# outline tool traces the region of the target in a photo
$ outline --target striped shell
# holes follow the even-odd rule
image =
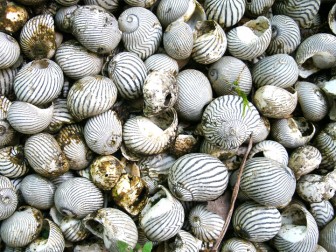
[[[49,103],[59,96],[63,87],[64,79],[62,70],[55,62],[48,59],[41,59],[32,61],[27,64],[19,71],[15,77],[14,84],[14,90],[18,100],[30,103],[34,105],[43,105]]]
[[[15,211],[18,205],[18,196],[15,189],[13,184],[12,183],[7,177],[1,176],[0,177],[0,220],[4,220],[11,216]]]
[[[283,15],[275,15],[270,18],[271,25],[272,29],[272,34],[271,41],[266,51],[267,53],[272,55],[277,54],[289,54],[293,52],[299,45],[301,41],[300,29],[296,22],[291,18],[287,16]]]
[[[307,120],[315,122],[322,120],[326,116],[328,112],[328,101],[326,96],[322,90],[316,85],[312,83],[308,82],[302,82],[304,81],[295,83],[295,88],[298,94],[298,99],[303,115]]]
[[[83,219],[83,223],[88,230],[96,236],[104,240],[104,244],[106,248],[110,251],[120,251],[118,246],[120,241],[126,243],[128,248],[133,249],[137,243],[138,237],[138,232],[135,224],[133,220],[128,215],[121,211],[117,209],[111,208],[102,208],[95,212],[90,214]]]
[[[315,252],[329,252],[321,246],[319,245],[317,245],[314,251]]]
[[[108,65],[108,75],[113,81],[116,85],[119,94],[122,98],[129,99],[134,99],[139,98],[142,94],[142,87],[147,75],[146,67],[142,60],[135,54],[130,52],[123,52],[118,54],[112,58]]]
[[[232,220],[233,227],[236,234],[241,237],[250,241],[255,242],[264,242],[269,240],[273,238],[279,231],[281,227],[281,214],[275,207],[271,207],[263,206],[253,202],[246,202],[241,205],[235,209]]]
[[[253,132],[251,138],[252,136],[252,142],[254,143],[258,143],[265,140],[268,136],[270,132],[270,123],[267,117],[263,117],[261,116],[257,127]]]
[[[168,246],[169,250],[167,251],[184,252],[186,251],[191,252],[198,252],[201,248],[201,246],[202,242],[189,233],[183,230],[180,230],[177,234],[173,242],[169,243]]]
[[[299,252],[313,252],[317,245],[318,239],[318,228],[313,216],[302,206],[298,204],[292,204],[285,208],[281,215],[282,217],[282,225],[280,230],[273,240],[274,246],[278,251]]]
[[[286,150],[282,145],[275,141],[269,140],[264,140],[264,141],[257,143],[251,150],[249,156],[249,158],[253,158],[255,156],[262,156],[277,161],[282,164],[286,166],[288,165],[288,154]]]
[[[310,212],[314,217],[319,228],[323,228],[335,217],[334,213],[334,209],[332,205],[329,201],[321,201],[323,202],[315,203],[311,203],[310,206]]]
[[[11,146],[0,149],[0,174],[7,177],[8,178],[15,178],[20,177],[24,175],[28,172],[27,162],[24,157],[23,149],[23,145],[14,145],[16,146]]]
[[[183,221],[185,216],[183,207],[181,203],[170,194],[169,190],[160,185],[159,186],[160,190],[153,196],[149,199],[147,204],[140,214],[139,217],[139,222],[140,226],[144,231],[147,237],[152,241],[164,241],[169,239],[175,236],[180,230],[183,224]]]
[[[245,11],[245,1],[243,0],[206,0],[204,3],[204,7],[208,20],[214,20],[218,22],[222,27],[229,27],[233,26],[238,23],[238,21],[242,18]]]
[[[120,6],[120,1],[118,0],[84,0],[85,5],[97,5],[112,13],[118,10]]]
[[[128,119],[123,126],[123,140],[126,147],[133,152],[140,154],[149,155],[158,154],[168,149],[174,138],[175,140],[178,121],[177,120],[177,115],[174,109],[167,112],[157,116],[149,118],[142,116],[138,116]],[[165,124],[160,126],[159,128],[160,122]]]
[[[246,1],[246,14],[250,16],[256,17],[261,15],[265,15],[264,16],[268,14],[271,8],[275,1],[276,0],[260,0],[256,1]]]
[[[12,68],[2,69],[0,69],[0,95],[4,95],[8,97],[9,95],[13,95],[14,91],[14,89],[13,87],[15,75],[17,74],[18,70],[17,68],[13,67]]]
[[[226,95],[217,98],[208,105],[205,110],[202,117],[202,127],[205,139],[214,145],[228,149],[238,148],[258,126],[260,117],[258,112],[252,103],[251,103],[244,109],[243,99],[241,97],[232,95]]]
[[[65,99],[57,99],[53,101],[54,106],[54,110],[52,115],[52,119],[50,123],[47,128],[48,133],[49,132],[55,132],[59,131],[64,124],[69,124],[74,123],[74,119],[73,118],[68,110],[67,104],[67,100]]]
[[[56,0],[54,1],[63,6],[71,6],[75,5],[80,1],[78,0]]]
[[[126,10],[119,16],[118,21],[119,27],[122,32],[122,40],[125,47],[128,51],[133,52],[139,56],[143,60],[147,58],[151,55],[155,53],[159,46],[162,38],[162,27],[159,21],[155,15],[150,11],[144,8],[140,7],[133,7]]]
[[[290,202],[295,191],[296,181],[293,172],[286,166],[276,161],[263,157],[257,157],[247,160],[246,165],[241,180],[240,188],[249,197],[258,203],[267,206],[271,206],[278,207],[286,205]]]
[[[332,8],[330,10],[328,16],[328,20],[329,26],[331,30],[335,35],[336,33],[336,20],[335,16],[336,12],[336,4],[334,4]]]
[[[11,145],[15,143],[16,133],[12,126],[10,124],[7,120],[0,120],[0,148],[2,148],[8,145]]]
[[[48,236],[46,237],[40,237],[36,239],[31,243],[29,245],[26,249],[27,252],[39,251],[44,252],[60,252],[64,250],[65,246],[65,241],[62,232],[59,227],[55,223],[48,219],[44,219],[41,233],[48,232]]]
[[[303,117],[292,117],[294,118],[281,119],[275,120],[271,125],[271,134],[274,140],[278,142],[287,148],[296,148],[302,146],[306,144],[311,140],[315,133],[315,127],[312,123],[308,121]]]
[[[54,18],[55,20],[55,24],[58,29],[59,30],[63,32],[70,33],[71,33],[71,23],[70,21],[72,13],[80,6],[78,5],[74,5],[67,7],[63,7],[58,9]]]
[[[47,128],[50,123],[51,122],[54,108],[53,103],[47,108],[40,108],[33,105],[29,103],[19,101],[15,101],[10,107],[8,113],[8,117],[7,119],[13,128],[17,131],[24,134],[35,134],[40,132]]]
[[[71,29],[72,33],[83,46],[89,50],[96,53],[101,54],[109,54],[116,48],[119,43],[121,39],[121,31],[119,30],[117,21],[115,17],[110,13],[104,9],[98,6],[94,5],[79,6],[72,14],[71,19]],[[88,20],[90,20],[90,25],[87,25]]]
[[[100,190],[89,180],[85,178],[73,178],[64,182],[57,188],[55,193],[54,198],[55,205],[58,211],[65,216],[73,217],[78,218],[83,218],[87,215],[103,207],[103,196]]]
[[[222,217],[217,214],[207,210],[206,205],[200,204],[192,208],[190,212],[188,217],[191,228],[192,233],[199,239],[205,242],[213,242],[218,239],[225,222]]]
[[[336,231],[336,218],[335,218],[321,230],[319,236],[319,242],[326,250],[327,251],[335,251],[336,249],[335,235]]]
[[[259,56],[264,53],[268,46],[271,40],[272,31],[270,21],[265,17],[261,16],[256,19],[249,21],[242,26],[237,27],[232,29],[227,35],[227,43],[228,49],[231,55],[239,59],[244,60],[251,60]]]
[[[56,177],[68,171],[69,167],[69,163],[65,156],[62,152],[56,140],[52,135],[45,133],[40,133],[29,137],[26,141],[24,147],[24,153],[30,165],[34,170],[37,173],[45,177]]]
[[[196,25],[198,21],[203,21],[207,20],[207,17],[204,9],[202,4],[195,0],[195,5],[196,3],[195,9],[191,16],[190,17],[187,21],[186,23],[190,26],[193,31],[195,30]]]
[[[321,0],[289,0],[287,1],[275,1],[275,2],[272,9],[274,14],[277,15],[279,14],[288,16],[294,19],[302,28],[308,28],[319,10],[320,6]]]
[[[221,252],[257,252],[257,251],[253,244],[250,242],[246,240],[238,238],[230,238],[223,243],[223,246]]]
[[[253,82],[255,87],[259,88],[266,85],[270,85],[279,87],[283,88],[287,88],[293,86],[298,79],[299,72],[298,67],[294,59],[290,56],[286,54],[278,54],[266,57],[262,59],[253,66],[252,72]]]
[[[99,75],[93,76],[88,76],[81,79],[74,83],[71,88],[68,94],[67,99],[67,103],[69,111],[75,119],[80,120],[100,114],[106,111],[112,107],[115,102],[117,98],[117,90],[116,86],[113,81],[106,77]]]
[[[39,59],[46,58],[50,59],[54,56],[56,47],[55,38],[54,21],[52,16],[48,14],[42,14],[34,17],[28,20],[23,27],[20,34],[20,45],[23,52],[29,59]]]
[[[8,68],[14,65],[15,63],[19,58],[20,54],[20,48],[18,43],[12,36],[5,34],[7,33],[0,32],[0,42],[2,49],[0,53],[0,69],[3,69]]]
[[[165,54],[159,53],[158,54],[154,54],[147,58],[144,62],[147,70],[147,74],[153,71],[163,70],[161,71],[168,71],[174,74],[177,74],[179,71],[179,67],[177,61],[174,59]]]
[[[64,217],[59,224],[60,229],[61,229],[65,239],[68,241],[72,242],[76,242],[81,241],[85,239],[89,236],[90,233],[85,227],[82,220],[74,218],[68,217]]]
[[[53,184],[57,187],[62,183],[70,179],[75,177],[74,173],[71,171],[69,171],[57,177],[51,178],[50,179],[51,182],[53,182]]]
[[[158,0],[139,0],[141,1],[137,0],[125,0],[126,3],[131,6],[136,7],[140,7],[149,8],[153,6],[157,1]],[[115,0],[114,0],[114,1],[118,2]]]
[[[207,154],[195,153],[187,154],[179,158],[169,170],[168,183],[170,190],[174,196],[183,201],[203,201],[214,200],[223,194],[228,184],[228,174],[227,167],[218,159]]]
[[[86,76],[99,74],[102,68],[103,64],[103,59],[94,53],[89,51],[83,46],[78,42],[74,40],[70,40],[61,44],[58,48],[55,55],[55,59],[63,71],[65,75],[75,80],[80,79]]]
[[[305,175],[309,173],[318,168],[322,160],[322,156],[320,152],[317,148],[314,147],[309,145],[304,145],[306,146],[299,147],[292,152],[289,159],[288,166],[288,167],[292,169],[297,179],[298,179],[303,175]]]
[[[200,121],[202,117],[203,110],[206,105],[211,102],[213,96],[210,82],[205,75],[201,72],[197,70],[192,69],[188,69],[179,73],[176,78],[177,82],[178,89],[177,98],[174,108],[175,108],[181,120],[192,121]]]
[[[227,46],[227,41],[226,36],[224,31],[218,24],[218,23],[212,20],[207,20],[205,21],[200,21],[196,23],[194,34],[194,41],[191,55],[192,59],[198,63],[203,64],[210,64],[215,62],[221,58],[224,54],[226,50]]]
[[[216,62],[212,64],[208,71],[208,76],[212,86],[218,97],[219,96],[231,94],[237,94],[236,89],[238,84],[239,89],[247,95],[249,94],[252,87],[252,77],[249,69],[246,64],[242,61],[234,57],[228,56],[224,56]]]
[[[39,210],[29,206],[23,206],[18,209],[14,214],[5,220],[2,221],[1,226],[0,234],[3,242],[8,246],[13,247],[22,247],[26,246],[30,243],[36,238],[37,238],[42,228],[43,219],[43,215]]]
[[[221,160],[227,160],[234,157],[237,153],[238,152],[238,148],[232,149],[224,149],[211,144],[207,140],[203,140],[200,147],[200,153],[203,153],[208,154]],[[227,166],[227,167],[230,171],[232,168],[233,167]]]

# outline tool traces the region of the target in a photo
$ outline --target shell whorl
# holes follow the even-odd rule
[[[1,176],[0,177],[0,220],[4,220],[11,216],[15,211],[18,205],[18,196],[15,189],[13,184],[12,183],[7,177]]]
[[[20,53],[20,47],[17,41],[11,36],[6,34],[7,33],[0,32],[0,43],[2,47],[2,49],[0,53],[0,69],[5,69],[10,67],[14,65],[17,60],[19,59]]]
[[[16,146],[11,146],[0,149],[0,174],[9,178],[17,178],[22,176],[26,174],[28,171],[27,161],[25,160],[23,150],[23,146],[21,145],[14,145]]]

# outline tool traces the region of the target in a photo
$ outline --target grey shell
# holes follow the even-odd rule
[[[173,74],[177,74],[179,71],[179,67],[177,61],[174,59],[165,54],[159,53],[158,54],[154,54],[147,58],[144,62],[147,70],[147,73],[150,73],[152,71],[156,71],[160,70],[172,72]]]
[[[290,202],[295,191],[296,181],[294,174],[288,167],[276,161],[263,157],[255,157],[247,161],[241,180],[240,189],[249,197],[260,204],[267,206],[271,206],[278,207],[286,205]]]
[[[14,92],[13,84],[14,82],[14,78],[19,69],[13,67],[12,68],[0,69],[0,95],[3,95],[8,96],[13,94]]]
[[[120,6],[120,0],[84,0],[85,5],[97,5],[112,13],[118,10]]]
[[[53,184],[57,187],[62,183],[70,179],[75,177],[74,173],[71,171],[69,171],[57,177],[51,178],[50,179],[51,182],[53,182]]]
[[[68,109],[67,104],[67,100],[65,99],[57,99],[53,101],[54,105],[54,110],[52,115],[52,119],[50,123],[47,128],[48,133],[49,132],[56,132],[60,130],[63,125],[68,124],[74,123],[74,119],[71,115]]]
[[[119,27],[122,32],[122,40],[125,47],[128,51],[133,52],[139,56],[143,60],[147,58],[151,55],[155,53],[159,46],[162,38],[162,27],[157,17],[150,11],[144,8],[140,7],[133,7],[126,10],[119,16],[118,21]]]
[[[55,20],[55,24],[58,29],[59,30],[63,32],[70,33],[71,33],[71,21],[70,23],[72,13],[80,6],[78,5],[74,5],[67,7],[63,7],[58,9],[54,18]]]
[[[14,145],[16,146],[11,146],[0,149],[0,174],[7,177],[8,178],[17,178],[22,176],[26,174],[28,171],[27,161],[25,160],[23,150],[23,146],[21,145]]]
[[[314,216],[316,222],[319,228],[323,228],[331,221],[332,221],[335,216],[334,213],[334,209],[332,205],[329,201],[321,201],[323,202],[315,203],[311,203],[310,206],[310,210],[309,208],[310,213]]]
[[[0,53],[0,69],[5,69],[10,67],[14,65],[17,60],[19,59],[20,53],[20,47],[17,41],[11,36],[6,34],[7,33],[0,32],[0,42],[2,49]]]
[[[193,236],[193,235],[186,231],[182,230],[180,230],[175,237],[174,241],[164,245],[168,246],[168,251],[181,252],[198,252],[201,248],[201,244],[202,242]]]
[[[276,0],[259,0],[257,1],[246,1],[246,14],[250,16],[256,17],[262,15],[266,16],[269,12],[271,8],[275,1]]]
[[[251,150],[249,156],[249,158],[253,158],[254,156],[258,156],[263,155],[262,156],[279,162],[286,166],[288,165],[288,154],[286,150],[282,145],[275,141],[269,140],[264,140],[264,141],[257,143]]]
[[[59,224],[60,229],[61,229],[65,239],[68,241],[72,242],[76,242],[81,241],[85,239],[89,236],[90,233],[85,227],[82,220],[70,217],[64,217]]]
[[[257,252],[256,248],[254,247],[253,243],[243,239],[237,238],[234,237],[227,240],[223,243],[223,246],[221,252]]]
[[[149,8],[153,6],[157,1],[158,0],[139,0],[141,1],[137,0],[125,0],[126,3],[131,6],[138,7],[142,7]],[[117,2],[116,0],[113,1]]]
[[[327,251],[335,251],[336,249],[336,243],[334,238],[336,230],[336,218],[334,218],[331,222],[324,227],[320,232],[319,238],[319,242],[326,250]]]
[[[56,0],[54,1],[63,6],[71,6],[75,5],[80,1],[78,0]]]
[[[336,15],[335,17],[336,11],[336,4],[334,4],[332,8],[330,10],[328,16],[328,20],[329,26],[331,30],[335,35],[336,33],[336,21],[335,19]]]
[[[17,207],[19,202],[18,195],[17,196],[16,190],[13,184],[8,178],[4,176],[0,176],[0,220],[4,220],[11,216],[15,211]]]
[[[55,206],[59,212],[66,216],[78,218],[83,218],[87,215],[103,207],[103,196],[101,192],[92,182],[85,178],[72,178],[62,183],[56,190],[54,198]]]
[[[14,144],[15,142],[16,135],[17,135],[14,129],[7,120],[3,119],[5,120],[0,120],[0,148],[10,145]]]

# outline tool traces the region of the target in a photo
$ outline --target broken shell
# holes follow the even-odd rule
[[[0,174],[7,177],[8,178],[16,178],[20,177],[24,175],[28,172],[27,162],[25,158],[24,157],[24,153],[23,146],[21,145],[14,145],[16,146],[11,146],[0,149]]]
[[[279,162],[286,166],[288,165],[288,154],[286,150],[282,145],[275,141],[269,140],[264,140],[264,141],[257,143],[251,150],[249,156],[249,158],[253,158],[255,156],[262,156]]]
[[[332,205],[329,201],[321,201],[323,202],[316,203],[312,203],[311,202],[309,211],[314,217],[319,228],[324,228],[334,217],[334,209]]]

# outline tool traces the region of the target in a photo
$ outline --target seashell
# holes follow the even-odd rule
[[[242,18],[245,11],[245,1],[243,0],[226,0],[222,1],[218,0],[206,0],[204,3],[204,7],[208,20],[215,20],[220,26],[225,27],[231,27],[238,23],[241,19]]]
[[[162,38],[162,27],[157,17],[150,11],[144,8],[140,7],[132,7],[122,12],[118,19],[119,28],[122,32],[122,38],[123,44],[127,51],[135,53],[138,56],[143,60],[155,53],[159,46]],[[176,3],[173,4],[176,6]]]
[[[71,217],[64,217],[61,221],[59,225],[64,237],[67,241],[74,242],[76,242],[84,240],[88,237],[90,233],[85,227],[82,220],[73,218]]]
[[[315,250],[313,251],[316,252],[327,252],[327,250],[322,247],[323,246],[317,245]]]
[[[197,70],[192,69],[188,69],[179,73],[176,78],[177,82],[178,89],[177,98],[174,108],[175,108],[181,120],[192,121],[197,121],[201,120],[203,111],[205,106],[210,103],[213,97],[211,86],[210,82],[205,75],[201,72]]]
[[[216,98],[208,105],[205,110],[202,117],[202,127],[205,139],[216,146],[228,149],[233,149],[240,146],[258,126],[260,118],[259,114],[253,104],[249,102],[247,108],[244,107],[243,100],[241,97],[232,95],[227,95]]]
[[[22,206],[12,215],[7,219],[2,221],[1,226],[0,232],[2,240],[7,246],[14,247],[22,247],[26,246],[30,243],[36,238],[37,238],[42,228],[43,216],[41,212],[37,209],[30,206]]]
[[[314,125],[303,117],[292,117],[294,118],[279,119],[274,121],[271,125],[271,134],[274,140],[278,142],[287,148],[296,148],[302,146],[306,144],[311,140],[315,133],[315,129]]]
[[[270,18],[271,25],[272,29],[272,34],[271,41],[266,51],[267,53],[272,55],[279,54],[290,54],[295,51],[295,50],[299,45],[301,41],[300,29],[296,22],[292,18],[285,15],[275,15]]]
[[[254,202],[246,202],[241,205],[235,209],[232,220],[234,230],[237,235],[243,238],[253,242],[264,242],[269,240],[273,238],[279,231],[281,227],[281,215],[279,211],[274,207],[269,207],[260,205]]]
[[[261,116],[257,127],[253,132],[251,138],[252,136],[252,142],[254,143],[258,143],[265,140],[268,136],[270,132],[270,124],[269,120],[265,117]]]
[[[328,15],[328,19],[329,27],[334,34],[336,34],[336,21],[335,17],[336,11],[336,4],[334,4],[332,8],[330,10]]]
[[[179,67],[177,61],[174,59],[165,54],[163,54],[157,53],[159,54],[154,54],[147,58],[144,63],[146,67],[147,71],[147,75],[148,74],[153,71],[158,71],[160,70],[170,72],[174,74],[174,75],[178,73],[179,71]]]
[[[253,158],[255,156],[262,157],[260,156],[264,157],[277,161],[282,164],[286,166],[288,165],[288,154],[285,148],[280,144],[275,141],[269,140],[264,140],[264,141],[257,143],[251,150],[249,156],[249,158]]]
[[[257,250],[257,251],[264,252],[274,252],[273,248],[270,247],[267,243],[263,243],[253,242],[253,244]]]
[[[92,242],[80,244],[75,245],[75,247],[73,249],[74,252],[91,252],[89,251],[105,252],[106,250],[106,249],[103,242],[101,241],[97,241],[99,242]]]
[[[0,177],[0,220],[4,220],[10,217],[15,211],[17,207],[18,203],[18,196],[15,189],[13,184],[12,183],[7,177],[1,176]]]
[[[19,69],[11,67],[13,68],[1,69],[0,70],[0,95],[4,95],[7,97],[8,97],[14,93],[13,87],[14,79]]]
[[[322,160],[322,156],[320,152],[317,148],[314,147],[309,145],[304,146],[296,148],[291,154],[288,163],[288,167],[292,169],[295,175],[297,180],[302,176],[305,175],[318,168]]]
[[[117,209],[111,208],[103,208],[90,214],[83,219],[83,223],[88,230],[96,236],[104,240],[104,244],[106,248],[110,251],[121,251],[118,247],[118,242],[123,242],[127,244],[127,247],[133,249],[137,242],[138,238],[138,234],[136,226],[134,222],[128,215]]]
[[[0,120],[0,148],[2,148],[8,145],[10,145],[14,144],[15,138],[16,136],[15,131],[8,121],[6,120]]]
[[[33,174],[25,176],[20,185],[20,191],[26,203],[35,208],[44,210],[48,209],[52,207],[54,203],[54,195],[56,187],[52,182],[47,179],[36,174]]]
[[[314,1],[306,0],[302,1],[298,0],[292,0],[288,1],[275,1],[275,2],[272,9],[274,14],[277,15],[282,14],[280,15],[285,15],[292,18],[294,20],[303,28],[309,27],[309,26],[313,19],[315,17],[319,10],[321,1],[319,0],[312,0]]]
[[[42,14],[34,17],[28,20],[23,27],[20,34],[20,45],[23,52],[29,59],[41,59],[46,58],[50,59],[54,56],[56,48],[55,38],[54,21],[52,16],[48,14]]]
[[[327,251],[335,251],[336,248],[335,239],[334,240],[336,229],[336,218],[335,218],[321,230],[319,236],[319,242],[323,247]]]
[[[229,51],[231,55],[239,59],[244,60],[251,60],[259,56],[265,52],[270,43],[272,34],[271,25],[270,21],[265,17],[261,16],[256,19],[249,21],[242,26],[231,29],[227,36],[227,46]]]
[[[327,98],[321,89],[316,85],[312,83],[308,82],[298,82],[295,84],[295,88],[298,94],[298,98],[301,109],[304,116],[307,120],[315,122],[322,120],[326,116],[328,112],[328,102]]]
[[[321,69],[327,69],[336,66],[336,48],[335,44],[336,42],[336,38],[334,35],[323,33],[319,33],[309,37],[302,42],[298,48],[296,54],[296,61],[299,67],[301,77],[306,78],[315,73]]]
[[[7,119],[11,126],[17,131],[24,134],[35,134],[40,132],[47,128],[51,121],[54,108],[53,103],[47,108],[40,108],[26,102],[16,101],[11,104],[9,111]]]
[[[55,20],[55,24],[58,29],[59,30],[63,32],[70,33],[71,33],[71,19],[72,13],[80,6],[78,5],[71,5],[73,6],[66,7],[62,7],[58,9],[54,18]]]
[[[299,72],[298,67],[294,59],[290,56],[286,54],[277,54],[275,55],[269,56],[262,59],[253,66],[252,72],[253,82],[255,87],[259,88],[263,86],[270,85],[282,88],[288,88],[294,85],[297,80],[298,80],[298,76]]]
[[[103,190],[110,190],[115,186],[119,179],[123,171],[124,167],[124,165],[115,157],[111,155],[106,155],[108,156],[102,156],[98,157],[91,163],[90,168],[90,172],[92,180],[93,183],[99,188]]]
[[[262,0],[258,1],[246,1],[246,14],[253,17],[263,16],[267,15],[275,1],[276,0]]]
[[[145,116],[150,116],[160,114],[171,109],[174,105],[177,99],[177,95],[178,91],[177,81],[175,77],[171,72],[158,71],[154,71],[149,73],[144,82],[143,87],[143,91],[144,107],[143,112]]]
[[[56,177],[68,171],[69,167],[69,163],[65,156],[62,152],[55,138],[51,135],[47,133],[40,133],[29,137],[26,141],[24,147],[24,153],[30,165],[36,173],[46,177]]]
[[[75,5],[80,1],[78,0],[55,0],[55,2],[57,2],[59,4],[63,6],[71,6]],[[87,5],[86,3],[85,5]]]
[[[13,2],[6,1],[2,6],[3,8],[2,10],[4,14],[2,17],[2,21],[0,24],[0,30],[4,31],[7,33],[13,34],[14,33],[21,29],[27,21],[29,17],[27,9],[23,6],[17,4]]]
[[[55,205],[58,211],[65,216],[73,217],[78,218],[83,218],[87,215],[103,207],[103,196],[100,190],[89,180],[85,178],[77,178],[77,177],[68,180],[59,185],[55,192],[54,199]]]
[[[223,243],[223,246],[221,252],[257,252],[257,251],[253,244],[250,242],[246,240],[233,237],[235,238],[231,238]]]
[[[87,49],[78,42],[74,40],[70,40],[61,44],[58,48],[55,55],[55,59],[57,63],[62,69],[65,75],[75,80],[83,78],[90,75],[95,75],[99,74],[102,68],[103,64],[103,59],[96,54],[87,50]]]
[[[134,99],[139,98],[142,94],[142,87],[147,75],[145,65],[141,59],[135,54],[130,52],[122,52],[113,57],[108,66],[108,72],[109,76],[113,81],[116,85],[119,94],[122,98],[127,99]]]
[[[169,190],[159,184],[158,188],[161,189],[154,195],[149,199],[145,207],[142,211],[139,216],[139,222],[140,226],[144,231],[147,237],[152,241],[164,241],[169,239],[175,236],[180,230],[183,224],[183,221],[185,216],[183,207],[181,203],[171,195]]]
[[[224,54],[226,50],[227,46],[227,41],[225,33],[223,29],[219,25],[216,21],[210,20],[200,21],[196,23],[194,34],[194,41],[191,56],[193,60],[201,64],[210,64],[215,62],[221,58]]]
[[[163,45],[166,52],[169,56],[177,60],[181,60],[189,58],[192,52],[193,46],[193,32],[190,26],[186,23],[180,20],[178,20],[171,23],[166,29],[163,35]]]
[[[125,2],[129,5],[133,7],[140,7],[149,8],[153,6],[156,2],[158,0],[139,0],[141,1],[135,0],[125,0]]]
[[[177,20],[180,20],[185,21],[189,20],[194,11],[196,7],[196,4],[194,0],[181,0],[177,2],[173,0],[163,0],[159,2],[156,13],[157,18],[159,19],[162,26],[166,27],[170,24]]]
[[[97,5],[112,13],[117,11],[119,9],[120,5],[120,1],[118,0],[84,0],[84,4],[87,5]]]
[[[2,47],[2,51],[0,53],[0,69],[5,69],[10,67],[14,65],[19,58],[20,54],[20,48],[18,42],[11,36],[5,33],[1,32],[0,33],[0,42]]]
[[[100,114],[106,111],[112,107],[115,102],[117,98],[117,89],[113,81],[106,77],[99,75],[93,76],[87,76],[75,82],[72,86],[68,94],[67,99],[67,103],[69,111],[75,119],[80,120]]]
[[[45,251],[56,252],[63,251],[65,247],[65,241],[61,231],[59,227],[53,222],[48,219],[44,219],[41,233],[47,232],[48,236],[46,238],[44,237],[40,237],[35,240],[31,243],[29,245],[26,249],[26,251]]]
[[[116,48],[119,43],[121,39],[121,32],[118,27],[118,24],[116,19],[111,13],[100,7],[95,5],[85,5],[77,8],[71,15],[71,21],[70,19],[71,29],[72,33],[83,46],[89,50],[96,53],[101,54],[109,54]],[[90,26],[87,25],[87,20],[90,20]]]
[[[24,157],[23,149],[23,145],[14,145],[16,146],[11,146],[0,149],[0,174],[7,177],[8,178],[16,178],[20,177],[24,175],[28,172],[27,162]]]
[[[295,191],[296,181],[293,172],[286,166],[276,161],[263,157],[256,157],[251,159],[247,160],[241,180],[240,189],[250,198],[262,205],[277,207],[284,206],[290,202]]]
[[[195,9],[194,11],[187,22],[186,22],[191,28],[194,32],[197,22],[199,21],[203,21],[207,20],[207,17],[205,11],[203,7],[199,2],[195,0]]]
[[[238,152],[238,147],[234,149],[224,149],[216,146],[210,143],[206,140],[203,140],[200,147],[200,153],[203,153],[208,154],[221,160],[227,160],[234,157]],[[230,171],[232,168],[233,167],[227,166],[227,167]]]
[[[62,183],[70,179],[75,177],[74,173],[70,171],[67,172],[57,177],[51,178],[50,179],[51,182],[57,187]]]
[[[218,96],[226,95],[231,94],[237,94],[236,88],[248,95],[250,93],[252,86],[252,77],[249,69],[246,64],[242,61],[234,57],[228,56],[224,56],[213,64],[211,66],[208,71],[208,76],[211,83],[212,87]]]
[[[191,132],[183,132],[182,130],[182,132],[178,134],[173,145],[172,145],[170,149],[170,153],[171,153],[177,157],[183,156],[183,155],[197,151],[199,147],[199,138],[196,136]]]
[[[168,244],[167,243],[168,251],[185,252],[183,251],[194,252],[198,252],[201,248],[202,242],[191,234],[183,230],[180,230],[177,234],[174,240]]]
[[[273,240],[274,246],[278,251],[299,252],[304,252],[313,251],[317,245],[318,239],[318,228],[316,223],[312,215],[302,206],[298,204],[291,204],[285,208],[281,215],[282,217],[282,225],[280,230]]]
[[[48,59],[41,59],[32,61],[27,64],[19,71],[15,77],[14,84],[14,90],[18,100],[30,103],[34,105],[43,105],[49,103],[59,96],[61,92],[63,86],[64,80],[63,73],[61,69],[55,62]]]
[[[323,202],[315,203],[311,203],[310,206],[310,212],[313,216],[319,228],[324,228],[334,217],[334,210],[332,204],[328,201],[321,201]]]
[[[0,120],[3,120],[7,118],[9,107],[10,107],[12,103],[9,99],[4,96],[0,95]]]
[[[74,120],[67,108],[67,100],[65,99],[57,99],[53,101],[54,109],[52,116],[52,119],[50,123],[47,128],[47,131],[52,132],[56,132],[60,130],[64,124],[69,124],[74,123]]]
[[[147,118],[142,116],[138,116],[128,119],[123,126],[123,139],[125,146],[133,152],[138,154],[151,155],[158,154],[167,150],[172,142],[176,136],[177,124],[178,126],[176,110],[171,109],[170,110],[160,115],[153,117]]]

